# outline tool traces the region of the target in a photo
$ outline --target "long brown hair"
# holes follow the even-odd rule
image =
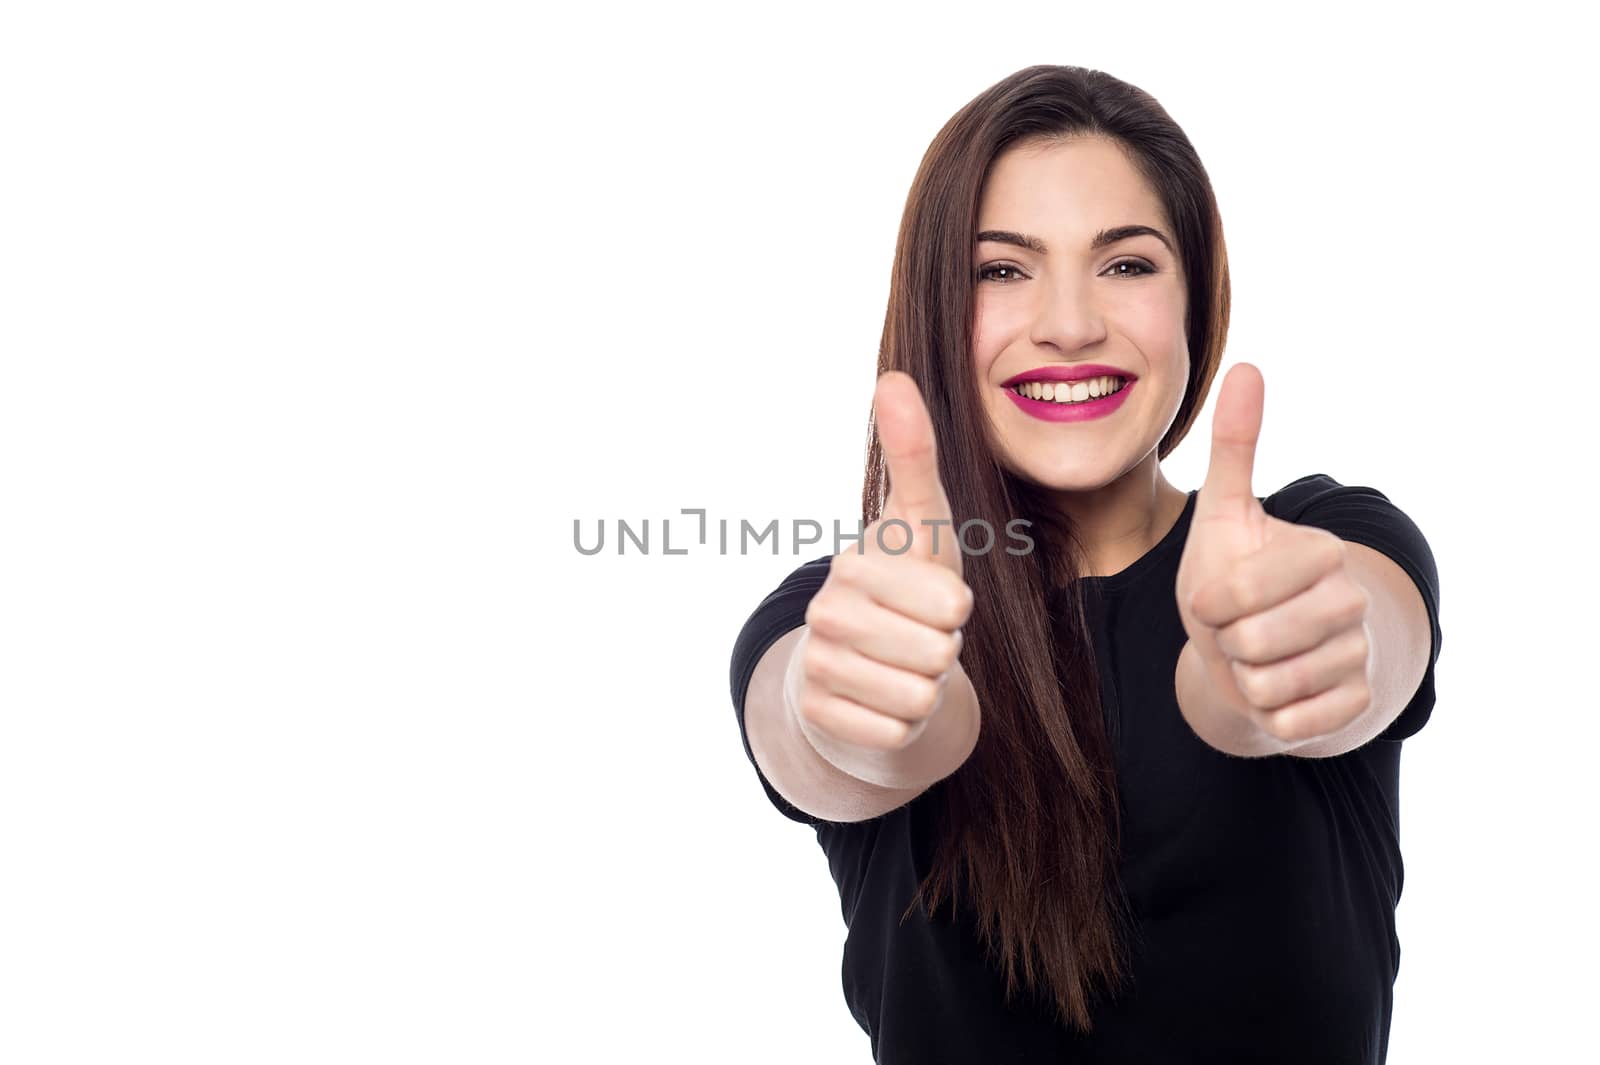
[[[1121,837],[1116,784],[1082,591],[1065,598],[1070,608],[1050,612],[1047,588],[1080,588],[1084,545],[1044,491],[1011,475],[993,453],[971,352],[974,318],[973,251],[981,193],[989,170],[1002,151],[1027,139],[1097,134],[1118,142],[1157,194],[1173,227],[1188,289],[1186,328],[1191,367],[1185,398],[1157,451],[1162,459],[1186,436],[1202,405],[1221,358],[1228,323],[1229,281],[1221,223],[1209,178],[1188,138],[1150,94],[1100,71],[1042,64],[1021,70],[984,91],[952,117],[929,146],[910,189],[898,237],[877,372],[902,369],[918,382],[935,426],[940,474],[958,523],[981,517],[996,531],[1018,516],[1032,520],[1035,551],[1019,556],[998,548],[966,557],[963,575],[975,594],[975,609],[965,628],[961,661],[979,696],[984,718],[979,741],[968,762],[941,783],[940,831],[931,869],[902,919],[922,900],[931,919],[947,895],[954,908],[966,893],[989,956],[1004,974],[1008,1003],[1024,984],[1053,1005],[1060,1020],[1088,1031],[1094,995],[1114,992],[1128,980],[1129,913],[1117,872]],[[864,523],[878,519],[887,493],[887,472],[875,424],[870,421],[862,504]]]

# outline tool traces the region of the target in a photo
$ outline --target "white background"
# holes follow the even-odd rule
[[[1403,755],[1405,887],[1390,1061],[1570,1061],[1592,1052],[1594,691],[1592,646],[1595,212],[1588,49],[1553,5],[1284,9],[1130,5],[638,9],[535,15],[531,4],[79,5],[8,5],[0,29],[0,1057],[8,1062],[869,1061],[841,994],[839,897],[811,832],[770,808],[739,744],[727,682],[732,639],[762,596],[818,547],[741,558],[694,545],[684,518],[662,556],[661,521],[693,506],[715,519],[855,521],[874,363],[899,212],[923,148],[948,116],[993,81],[1036,61],[1097,66],[1153,92],[1197,144],[1221,200],[1235,292],[1228,359],[1260,366],[1268,396],[1255,485],[1262,495],[1309,471],[1379,488],[1419,523],[1437,554],[1445,635],[1434,718]],[[624,518],[652,524],[652,554],[579,556],[571,529]],[[1185,491],[1203,480],[1210,407],[1166,470]]]

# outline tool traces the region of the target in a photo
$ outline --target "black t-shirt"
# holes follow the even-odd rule
[[[1173,677],[1185,636],[1176,607],[1175,580],[1197,493],[1164,539],[1121,573],[1085,578],[1124,823],[1121,877],[1136,920],[1130,989],[1097,1007],[1088,1037],[1062,1026],[1025,996],[1006,1007],[1001,975],[990,965],[966,912],[932,921],[920,907],[899,922],[931,862],[934,786],[909,803],[867,822],[835,823],[812,817],[787,802],[756,767],[762,788],[780,813],[813,827],[840,893],[846,933],[842,970],[844,996],[881,1065],[1010,1065],[1077,1062],[1382,1063],[1386,1054],[1399,947],[1394,920],[1403,880],[1398,821],[1400,741],[1424,726],[1434,702],[1434,667],[1440,648],[1438,575],[1430,548],[1416,525],[1381,493],[1314,473],[1262,500],[1274,518],[1318,527],[1385,553],[1413,577],[1426,605],[1433,640],[1428,669],[1409,705],[1379,738],[1341,756],[1240,758],[1217,752],[1194,735],[1177,706]],[[748,758],[755,765],[743,723],[744,695],[759,657],[782,635],[803,624],[806,607],[827,576],[830,555],[799,566],[752,614],[737,639],[731,662],[731,694]]]

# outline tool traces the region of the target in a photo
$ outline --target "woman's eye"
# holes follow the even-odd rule
[[[1003,263],[991,263],[978,268],[977,276],[980,281],[991,281],[1007,283],[1027,277],[1017,266]],[[1138,277],[1156,273],[1156,269],[1150,264],[1142,260],[1121,260],[1106,269],[1114,277],[1126,278]]]
[[[1020,269],[1012,265],[1006,264],[989,264],[979,268],[977,272],[979,280],[992,280],[1004,283],[1016,280],[1022,276]],[[1010,276],[996,276],[1004,272]]]
[[[1141,260],[1125,260],[1113,264],[1108,269],[1112,272],[1112,276],[1121,277],[1136,277],[1156,273],[1155,269],[1149,264]],[[1131,268],[1128,272],[1122,271],[1124,267]]]

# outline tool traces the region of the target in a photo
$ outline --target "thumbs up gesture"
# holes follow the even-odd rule
[[[936,446],[931,418],[914,381],[906,374],[893,370],[879,378],[874,405],[879,436],[889,473],[889,492],[881,515],[864,537],[868,550],[899,552],[910,537],[908,555],[937,563],[959,578],[963,577],[963,563],[950,506],[938,474]]]
[[[828,739],[885,751],[903,748],[920,736],[942,704],[947,679],[959,656],[961,627],[970,615],[974,597],[962,578],[963,567],[949,503],[939,477],[933,424],[913,378],[895,370],[879,377],[874,402],[878,431],[889,474],[889,491],[881,517],[864,530],[859,552],[853,545],[833,557],[827,580],[813,597],[806,612],[807,631],[796,651],[787,681],[803,729]]]
[[[1292,747],[1338,730],[1370,707],[1370,640],[1366,620],[1370,597],[1347,566],[1345,542],[1326,530],[1283,521],[1268,515],[1252,490],[1253,460],[1262,422],[1264,384],[1258,368],[1243,362],[1230,370],[1223,382],[1214,414],[1212,447],[1206,479],[1197,497],[1176,583],[1179,612],[1193,650],[1205,665],[1212,705],[1248,719],[1256,727]]]

